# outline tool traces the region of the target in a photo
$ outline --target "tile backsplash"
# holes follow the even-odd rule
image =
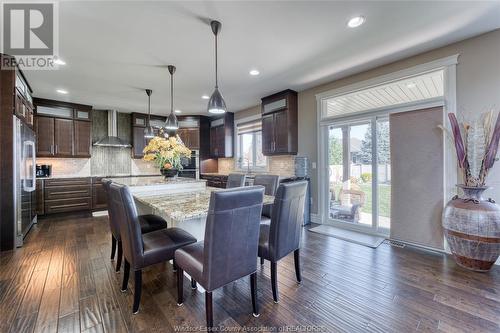
[[[91,159],[86,158],[37,158],[37,164],[48,164],[52,165],[52,177],[67,177],[71,176],[78,177],[87,177],[91,176]]]
[[[282,176],[293,176],[295,172],[294,167],[294,160],[295,156],[291,155],[282,155],[278,156],[271,156],[267,157],[268,162],[266,172]],[[218,163],[218,172],[222,174],[226,174],[235,171],[235,158],[219,158]]]

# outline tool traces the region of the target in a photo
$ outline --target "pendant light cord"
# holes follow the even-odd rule
[[[150,105],[150,92],[148,95],[148,116],[147,127],[150,127],[150,114],[151,110]]]
[[[174,111],[173,110],[173,74],[171,74],[171,115]]]
[[[215,87],[217,90],[218,86],[218,51],[217,53],[218,47],[217,43],[218,37],[217,39],[217,34],[215,34]]]

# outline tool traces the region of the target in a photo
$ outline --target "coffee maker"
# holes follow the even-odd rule
[[[36,168],[36,177],[39,178],[46,178],[51,176],[52,166],[50,165],[45,164],[43,165],[38,165],[37,163]]]

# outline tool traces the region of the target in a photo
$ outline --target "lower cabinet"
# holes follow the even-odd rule
[[[107,208],[106,192],[100,178],[70,178],[48,179],[41,179],[37,180],[37,214],[41,216],[51,214],[60,213],[81,212],[97,210],[103,210]]]
[[[107,195],[104,186],[101,182],[101,178],[95,178],[93,179],[92,190],[92,210],[107,209]]]
[[[217,175],[209,174],[211,175],[204,174],[200,174],[200,179],[206,180],[206,184],[208,187],[225,188],[226,188],[227,182],[227,176],[223,175]]]

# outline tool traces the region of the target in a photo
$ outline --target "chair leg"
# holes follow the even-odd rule
[[[257,275],[258,274],[254,273],[250,275],[251,293],[252,300],[253,314],[254,317],[258,317],[260,316],[259,311],[257,293]]]
[[[173,259],[173,272],[177,272],[178,267],[177,267],[175,259]]]
[[[302,280],[301,276],[300,257],[300,249],[296,249],[294,252],[294,256],[295,270],[297,282],[300,284]]]
[[[112,238],[112,243],[111,256],[111,260],[114,260],[115,254],[116,252],[117,242],[113,235],[111,236]]]
[[[212,292],[205,291],[205,296],[206,315],[206,319],[207,331],[211,331],[211,330],[213,327],[213,311],[212,296]]]
[[[177,271],[177,289],[178,293],[177,304],[178,306],[182,306],[183,302],[183,278],[184,278],[182,269],[178,268]]]
[[[124,272],[122,286],[121,291],[125,293],[128,287],[128,283],[130,270],[130,265],[126,259],[125,258],[124,268]]]
[[[138,270],[136,271],[135,272],[135,280],[134,297],[133,310],[133,314],[137,314],[139,312],[139,308],[142,290],[142,270]]]
[[[191,287],[193,290],[197,289],[197,282],[193,279],[195,278],[191,278]]]
[[[263,265],[264,265],[264,258],[261,257],[260,260],[260,264]]]
[[[279,303],[278,294],[277,275],[277,263],[275,262],[271,262],[271,277],[272,287],[273,299],[275,303]]]
[[[121,241],[118,241],[118,247],[117,260],[116,265],[115,272],[119,272],[120,271],[123,254],[122,243]]]

